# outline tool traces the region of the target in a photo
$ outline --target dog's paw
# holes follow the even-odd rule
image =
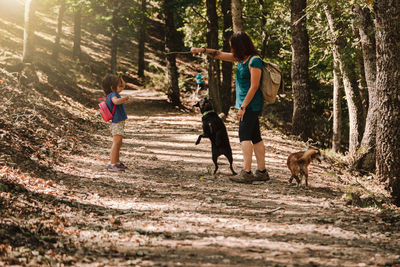
[[[197,145],[201,142],[199,141],[197,141],[196,140],[195,145]]]

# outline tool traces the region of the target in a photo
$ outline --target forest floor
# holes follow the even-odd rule
[[[98,85],[108,68],[109,38],[99,29],[91,28],[83,32],[83,59],[79,62],[71,61],[72,19],[69,14],[62,44],[63,50],[58,60],[51,59],[51,49],[55,31],[55,11],[41,10],[36,63],[29,66],[19,64],[23,40],[23,5],[19,4],[18,8],[0,8],[0,141],[0,266],[237,266],[400,266],[400,209],[391,205],[386,192],[372,175],[361,176],[348,171],[344,165],[326,154],[322,163],[313,162],[310,166],[309,187],[289,185],[286,158],[292,152],[304,150],[308,145],[274,130],[263,130],[270,181],[244,185],[231,182],[227,159],[220,157],[220,169],[214,177],[210,141],[204,138],[196,147],[195,142],[202,130],[200,113],[191,109],[190,97],[183,96],[187,109],[178,109],[169,104],[161,88],[164,68],[162,24],[158,21],[152,21],[146,75],[149,80],[145,86],[134,80],[136,90],[126,90],[121,94],[132,95],[132,101],[126,104],[129,117],[120,158],[130,167],[121,174],[106,171],[111,143],[110,131],[97,112],[97,98],[103,95]],[[226,123],[234,156],[234,169],[240,171],[242,158],[237,133],[237,124],[231,111]],[[178,57],[179,72],[189,87],[195,74],[204,69],[198,59]],[[124,57],[119,60],[123,70],[135,71],[137,49],[133,39],[128,38],[121,48]]]
[[[400,266],[400,210],[377,204],[375,198],[361,197],[356,201],[347,194],[369,183],[368,178],[355,177],[325,161],[310,164],[310,187],[296,186],[288,184],[289,171],[285,164],[289,153],[304,149],[305,144],[294,141],[274,131],[262,131],[267,151],[266,162],[272,180],[246,185],[231,182],[227,159],[220,157],[220,169],[215,177],[212,173],[213,168],[209,141],[205,139],[197,147],[194,143],[201,132],[201,114],[181,111],[169,105],[164,95],[152,91],[138,90],[122,92],[134,99],[126,105],[129,116],[121,156],[129,169],[121,173],[111,173],[106,170],[111,139],[108,127],[91,133],[91,138],[83,153],[65,155],[62,161],[53,166],[54,173],[42,179],[32,177],[5,167],[1,168],[1,179],[8,189],[0,193],[0,199],[4,213],[0,217],[0,265],[53,265],[57,263],[82,266],[285,266]],[[227,124],[234,156],[234,169],[240,170],[241,154],[237,136],[237,123],[229,116]]]

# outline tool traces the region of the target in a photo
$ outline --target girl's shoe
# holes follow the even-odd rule
[[[107,169],[109,170],[107,171],[117,172],[126,170],[120,166],[118,165],[120,164],[109,164]]]
[[[128,168],[124,163],[121,162],[116,165],[119,165],[120,168],[127,169]]]

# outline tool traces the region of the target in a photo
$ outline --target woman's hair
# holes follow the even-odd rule
[[[234,58],[240,61],[244,60],[247,56],[257,54],[257,51],[252,41],[249,36],[244,32],[240,32],[240,31],[233,34],[230,39],[230,44],[233,51],[233,54]]]
[[[104,78],[102,82],[103,91],[104,91],[106,95],[107,95],[116,90],[119,83],[120,81],[121,83],[122,78],[116,75],[111,74],[107,74]]]

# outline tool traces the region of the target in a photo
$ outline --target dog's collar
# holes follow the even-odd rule
[[[214,110],[208,110],[210,111],[205,111],[207,112],[203,113],[203,116],[205,116],[210,113],[215,112]]]

